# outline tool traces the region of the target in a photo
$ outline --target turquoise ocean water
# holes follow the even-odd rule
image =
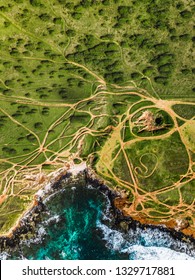
[[[42,220],[38,226],[38,232],[36,237],[30,240],[21,242],[19,249],[11,253],[5,253],[0,254],[0,259],[28,259],[45,260],[49,259],[56,260],[81,260],[114,259],[123,260],[134,259],[138,260],[163,259],[165,260],[170,259],[195,259],[195,252],[193,246],[173,238],[169,232],[149,228],[144,230],[138,227],[131,229],[126,233],[121,230],[115,224],[109,199],[105,194],[98,189],[89,185],[77,185],[66,187],[53,194],[44,201],[46,204],[46,210],[42,215]]]

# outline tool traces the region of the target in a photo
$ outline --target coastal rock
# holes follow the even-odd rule
[[[175,229],[176,231],[180,231],[187,228],[188,226],[189,228],[189,222],[187,220],[183,219],[177,219],[176,221],[176,225]]]
[[[129,229],[129,223],[125,221],[121,221],[120,224],[119,224],[122,229],[123,230],[125,230],[123,231],[127,233]]]
[[[128,206],[129,207],[131,203],[127,201],[127,198],[125,197],[116,197],[114,201],[114,203],[115,207],[121,210],[125,209],[123,208],[126,207]]]

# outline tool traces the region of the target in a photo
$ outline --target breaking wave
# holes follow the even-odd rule
[[[101,230],[103,234],[103,238],[106,242],[106,246],[111,250],[117,251],[120,253],[124,253],[128,254],[129,259],[134,260],[195,260],[195,254],[194,247],[191,245],[178,240],[173,239],[168,232],[163,232],[159,229],[145,229],[145,230],[138,228],[135,230],[131,230],[130,229],[128,233],[124,233],[118,230],[109,228],[110,227],[98,221],[97,225]]]

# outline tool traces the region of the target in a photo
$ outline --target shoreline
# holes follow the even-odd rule
[[[82,163],[77,165],[72,164],[74,163],[69,164],[69,163],[65,165],[65,167],[60,168],[56,171],[52,172],[48,175],[47,181],[34,195],[34,199],[29,206],[18,219],[15,223],[15,225],[11,227],[7,233],[0,233],[0,238],[5,237],[11,238],[13,234],[13,233],[17,228],[21,226],[20,224],[22,221],[24,219],[33,212],[33,209],[37,207],[44,196],[48,195],[55,187],[53,186],[60,181],[62,177],[66,175],[68,173],[70,173],[72,177],[79,175],[79,173],[84,171],[87,167],[85,162]]]
[[[62,168],[51,174],[52,180],[47,183],[44,187],[37,191],[34,197],[34,200],[29,207],[7,234],[0,235],[0,252],[9,248],[10,249],[14,248],[19,244],[21,240],[26,240],[36,235],[36,225],[40,220],[40,216],[45,207],[43,200],[60,189],[60,183],[65,182],[67,186],[80,180],[84,180],[86,184],[90,184],[102,191],[107,195],[111,203],[112,209],[114,213],[115,225],[122,229],[123,231],[127,232],[130,228],[134,228],[138,227],[142,229],[148,228],[161,230],[170,233],[174,239],[178,239],[184,242],[195,244],[195,234],[186,228],[182,229],[176,229],[174,222],[163,222],[149,221],[145,218],[140,216],[132,216],[124,210],[125,206],[128,202],[126,198],[123,198],[121,193],[112,189],[106,185],[103,179],[98,178],[94,171],[87,167],[85,162],[81,164],[69,166],[69,168]]]
[[[191,242],[195,245],[195,233],[194,231],[194,236],[192,236],[190,230],[187,234],[173,227],[175,224],[171,223],[171,224],[163,222],[162,223],[149,221],[139,216],[132,216],[124,210],[123,206],[126,205],[128,201],[126,198],[122,198],[122,193],[119,192],[112,189],[106,185],[105,185],[103,180],[99,180],[96,176],[92,170],[92,176],[91,173],[87,174],[87,182],[91,184],[97,186],[102,184],[103,188],[107,188],[111,194],[109,195],[108,193],[108,198],[110,199],[112,207],[115,213],[116,224],[118,224],[122,223],[121,228],[125,231],[127,232],[130,228],[134,228],[138,227],[143,229],[147,228],[156,229],[162,230],[162,231],[171,233],[173,237],[185,242]],[[116,202],[121,200],[123,201],[123,205],[122,207]]]
[[[174,235],[181,236],[182,240],[186,241],[190,240],[195,243],[195,231],[190,228],[189,228],[188,224],[182,223],[182,221],[178,220],[172,219],[168,221],[160,221],[150,220],[146,217],[145,216],[138,213],[137,215],[132,215],[122,205],[127,204],[127,200],[123,198],[117,198],[115,201],[115,207],[120,210],[123,214],[124,216],[131,217],[134,221],[139,223],[141,226],[146,227],[152,227],[157,228],[164,229],[168,231],[171,231]]]

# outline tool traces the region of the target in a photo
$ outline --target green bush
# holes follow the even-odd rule
[[[190,19],[192,17],[192,13],[189,11],[187,10],[183,10],[185,11],[180,12],[181,17],[185,19]]]
[[[180,40],[185,41],[190,41],[191,39],[191,38],[190,34],[184,34],[179,36]]]
[[[42,6],[41,0],[29,0],[30,4],[34,7],[38,7]]]
[[[155,82],[161,84],[166,85],[168,81],[167,78],[168,77],[158,76],[154,78]]]
[[[77,34],[76,33],[74,30],[70,29],[66,31],[67,36],[72,37],[73,37]]]
[[[133,72],[131,75],[132,80],[133,79],[137,79],[141,78],[141,74],[137,72]]]
[[[82,14],[80,13],[75,12],[71,14],[74,19],[79,20],[81,18]]]

